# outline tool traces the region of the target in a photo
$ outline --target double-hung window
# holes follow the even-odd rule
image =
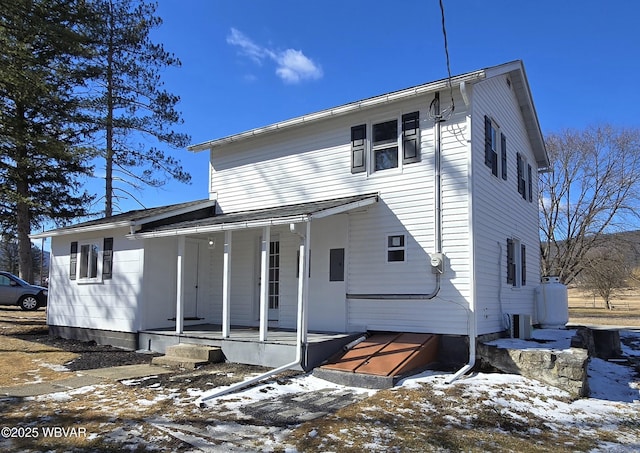
[[[351,127],[351,173],[372,173],[389,169],[399,168],[401,164],[408,164],[420,161],[420,127],[419,112],[415,111],[395,118],[388,118],[383,121],[377,121],[368,125],[364,124]]]
[[[375,124],[372,125],[372,145],[374,165],[374,171],[389,169],[398,167],[398,120],[393,120]]]
[[[91,283],[100,282],[104,279],[110,279],[112,275],[113,251],[113,238],[104,238],[104,240],[90,240],[78,242],[72,242],[70,248],[70,256],[69,279],[76,280],[80,283]]]
[[[515,287],[526,286],[526,246],[517,239],[507,238],[507,283]]]
[[[503,180],[507,180],[507,143],[506,136],[498,130],[500,129],[495,122],[489,117],[485,115],[485,150],[484,161],[486,166],[490,168],[493,175],[497,177],[501,177]]]

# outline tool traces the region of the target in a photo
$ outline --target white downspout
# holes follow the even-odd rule
[[[472,370],[476,362],[476,347],[477,335],[476,314],[475,301],[476,297],[475,290],[476,285],[472,280],[471,285],[473,291],[467,312],[468,319],[469,354],[468,363],[461,368],[456,372],[445,380],[445,383],[450,384],[452,383],[468,372]],[[471,263],[471,270],[470,274],[472,279],[475,279],[474,259],[475,249],[473,238],[473,198],[469,197],[471,205],[469,209],[471,234],[471,252],[472,256]],[[473,173],[472,169],[473,165],[473,151],[472,142],[469,140],[469,155],[468,164],[470,169],[468,173],[470,174],[469,181],[470,187],[472,187]],[[470,98],[470,94],[467,88],[471,88],[464,86],[464,97],[465,103],[469,108]],[[467,115],[467,130],[471,132],[471,119]]]
[[[287,370],[301,366],[303,359],[303,351],[307,342],[307,314],[308,292],[308,274],[310,235],[310,222],[306,222],[306,234],[303,235],[296,232],[293,224],[290,229],[301,237],[299,266],[300,270],[298,285],[297,330],[296,335],[296,356],[294,361],[274,369],[255,377],[235,384],[225,389],[206,392],[195,401],[196,406],[203,408],[209,400],[237,391],[257,383],[263,380]]]

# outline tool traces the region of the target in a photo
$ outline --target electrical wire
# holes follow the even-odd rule
[[[451,71],[450,64],[450,59],[448,45],[448,41],[445,23],[445,16],[443,0],[439,0],[439,4],[441,13],[441,18],[442,30],[444,42],[444,48],[446,59],[446,63],[448,75],[448,82],[449,90],[451,101],[450,107],[443,109],[440,113],[435,115],[430,112],[430,115],[434,115],[434,119],[442,121],[449,119],[452,115],[455,109]]]

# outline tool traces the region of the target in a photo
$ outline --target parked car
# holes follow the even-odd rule
[[[44,287],[33,285],[8,272],[0,271],[0,305],[18,305],[24,310],[36,310],[40,307],[47,306],[48,289]]]

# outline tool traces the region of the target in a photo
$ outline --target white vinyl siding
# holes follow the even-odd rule
[[[529,314],[535,317],[534,302],[534,289],[540,281],[539,268],[535,263],[539,262],[538,213],[536,202],[525,202],[518,191],[517,178],[517,152],[530,163],[536,163],[527,137],[523,120],[514,95],[504,75],[475,84],[473,93],[474,105],[472,114],[473,136],[475,147],[472,152],[473,206],[473,232],[475,267],[476,303],[478,315],[478,334],[503,330],[505,314]],[[485,114],[497,120],[508,141],[507,154],[507,180],[493,176],[484,163]],[[507,283],[507,238],[515,238],[526,247],[527,284],[514,286]],[[532,199],[537,197],[537,170],[534,166],[532,170]]]
[[[67,236],[53,237],[51,245],[52,263],[50,267],[49,304],[47,310],[47,322],[52,325],[101,329],[126,332],[134,332],[138,330],[140,321],[140,287],[142,279],[143,254],[140,243],[123,238],[129,230],[106,230],[104,236],[114,237],[113,270],[112,279],[104,279],[98,284],[79,284],[75,281],[69,280],[70,252],[71,237]],[[96,236],[95,232],[83,235],[73,235],[79,244],[93,242]],[[77,253],[80,255],[80,246]]]

